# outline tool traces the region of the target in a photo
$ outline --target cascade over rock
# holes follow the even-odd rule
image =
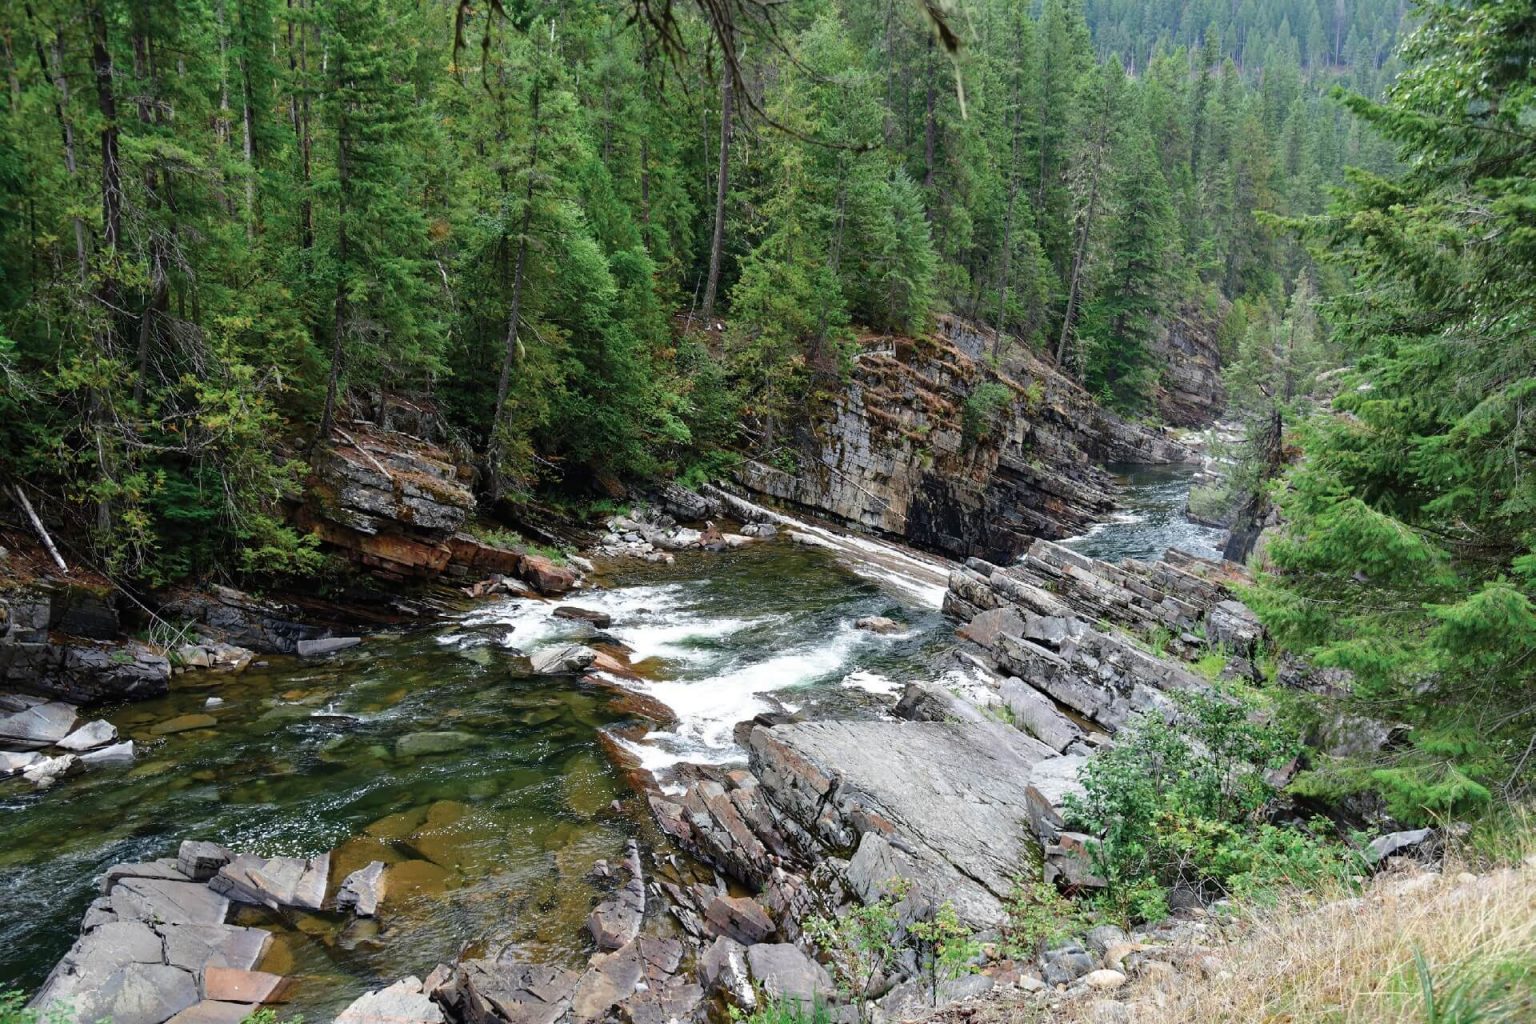
[[[890,341],[884,349],[869,346],[858,358],[846,387],[781,432],[797,460],[794,470],[751,459],[736,470],[735,481],[747,490],[931,549],[1006,562],[1028,547],[1035,537],[1057,539],[1077,533],[1115,506],[1109,476],[1096,465],[1107,462],[1162,464],[1190,461],[1195,456],[1177,440],[1123,420],[1096,405],[1085,390],[1028,352],[1009,352],[995,373],[986,367],[992,340],[961,320],[945,317],[931,337]],[[967,399],[988,381],[1005,389],[1000,409],[967,408]]]

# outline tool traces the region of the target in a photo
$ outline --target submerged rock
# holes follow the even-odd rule
[[[395,746],[395,757],[402,758],[428,756],[452,752],[462,749],[474,741],[474,736],[468,733],[456,731],[437,731],[405,734],[398,739]]]

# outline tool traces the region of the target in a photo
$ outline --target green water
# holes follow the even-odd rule
[[[343,915],[244,911],[243,921],[272,929],[279,938],[263,967],[297,978],[294,1008],[322,1021],[363,991],[454,958],[461,950],[514,948],[525,958],[576,965],[592,950],[580,926],[598,895],[586,876],[596,858],[617,856],[628,836],[652,837],[645,811],[597,742],[599,729],[635,723],[618,693],[566,679],[530,678],[518,653],[579,636],[586,627],[549,617],[552,605],[494,600],[474,606],[464,616],[404,635],[377,637],[324,663],[275,658],[238,676],[184,674],[164,699],[96,711],[142,745],[135,765],[102,768],[38,794],[19,781],[0,784],[0,985],[34,989],[77,935],[79,918],[97,891],[91,878],[115,862],[172,856],[181,839],[203,838],[262,855],[311,855],[333,849],[333,880],[374,858],[397,865],[378,921],[354,921]],[[844,714],[876,714],[902,680],[928,674],[950,635],[934,609],[847,571],[826,554],[780,541],[731,553],[687,557],[671,567],[629,566],[574,602],[614,613],[613,635],[635,648],[649,681],[631,684],[678,709],[677,724],[635,747],[643,761],[663,774],[676,759],[734,760],[729,726],[757,710],[783,705]],[[400,737],[422,730],[464,733],[462,748],[423,758],[397,756]],[[879,637],[851,628],[854,618],[889,614],[910,624],[899,637]],[[184,714],[213,716],[214,726],[155,736],[155,727]]]

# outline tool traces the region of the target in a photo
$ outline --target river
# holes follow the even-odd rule
[[[237,921],[272,929],[277,940],[262,967],[296,979],[289,1010],[323,1021],[364,991],[453,959],[463,950],[515,948],[522,958],[578,966],[591,950],[581,926],[598,895],[587,876],[594,860],[617,856],[631,835],[653,836],[649,815],[601,748],[600,729],[630,735],[621,742],[664,782],[678,761],[733,762],[745,757],[731,735],[735,723],[770,709],[845,716],[882,714],[907,680],[961,672],[944,658],[953,640],[938,611],[945,565],[894,547],[804,526],[806,544],[780,539],[725,553],[681,555],[672,567],[626,562],[569,603],[611,613],[610,636],[627,647],[643,678],[608,687],[530,675],[520,654],[585,637],[592,627],[552,616],[552,603],[509,599],[486,600],[426,629],[378,637],[321,663],[274,657],[238,676],[187,673],[161,699],[100,710],[142,749],[132,768],[98,770],[38,794],[13,781],[0,789],[0,986],[33,990],[74,939],[98,874],[113,863],[174,855],[179,840],[198,837],[262,855],[333,855],[332,881],[375,858],[394,865],[380,918],[243,908]],[[1132,474],[1125,499],[1130,520],[1107,524],[1076,542],[1084,553],[1144,557],[1166,536],[1189,548],[1191,536],[1166,517],[1177,481]],[[677,721],[640,739],[630,691],[670,706]],[[399,747],[403,738],[425,731],[458,733],[457,748],[414,758]],[[854,626],[871,614],[895,618],[903,628],[883,636]],[[192,714],[210,716],[212,724],[160,735],[167,722]]]

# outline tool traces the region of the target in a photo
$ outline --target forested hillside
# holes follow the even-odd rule
[[[1200,307],[1226,322],[1229,348],[1282,314],[1298,281],[1317,273],[1298,244],[1268,229],[1267,217],[1318,213],[1346,164],[1384,170],[1392,156],[1325,94],[1339,83],[1372,96],[1388,78],[1400,2],[1168,5],[977,0],[935,19],[919,3],[860,1],[728,4],[729,25],[689,5],[523,4],[480,8],[370,0],[146,2],[25,0],[4,9],[5,122],[0,149],[0,346],[7,470],[109,570],[155,581],[216,567],[303,573],[316,556],[278,513],[342,406],[371,417],[385,392],[432,405],[482,470],[481,491],[516,496],[554,485],[580,493],[592,473],[639,477],[718,468],[743,416],[767,416],[837,382],[858,331],[921,332],[935,311],[952,310],[1056,360],[1112,405],[1138,411],[1156,378],[1145,345],[1168,310]]]

